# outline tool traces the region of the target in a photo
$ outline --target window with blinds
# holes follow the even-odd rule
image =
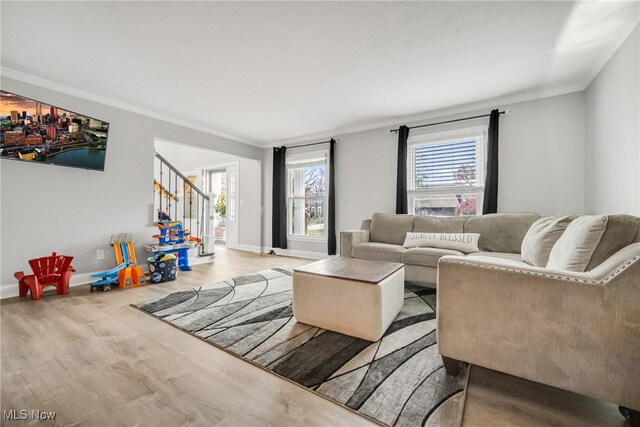
[[[317,238],[325,238],[326,220],[325,212],[328,205],[326,183],[328,154],[326,150],[321,152],[304,153],[291,156],[287,155],[287,195],[288,199],[287,216],[288,235],[292,237]]]
[[[410,212],[419,215],[460,216],[481,214],[482,200],[484,192],[485,170],[484,141],[485,128],[470,128],[447,133],[426,135],[410,138],[408,146],[408,199]]]

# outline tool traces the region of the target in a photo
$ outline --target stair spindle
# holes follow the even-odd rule
[[[158,220],[162,220],[163,205],[162,201],[163,197],[163,190],[162,192],[163,184],[163,163],[164,162],[160,161],[160,166],[159,193],[159,207]]]
[[[167,217],[171,216],[170,215],[171,209],[171,202],[173,194],[172,195],[171,188],[171,169],[169,169],[168,182],[169,180],[168,189],[168,196]],[[171,218],[166,218],[169,219]]]
[[[195,237],[200,238],[200,214],[199,205],[200,195],[196,195],[196,233]],[[199,253],[201,253],[201,245],[198,250]]]
[[[176,203],[174,205],[174,211],[175,209],[174,216],[174,220],[177,220],[178,216],[178,199],[176,199]],[[175,189],[176,197],[178,194],[178,177],[176,173],[175,175]]]

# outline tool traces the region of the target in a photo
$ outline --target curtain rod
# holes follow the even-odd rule
[[[327,140],[329,141],[324,141],[312,143],[298,145],[288,146],[284,146],[287,148],[293,149],[294,148],[310,146],[322,144],[326,144],[331,142],[331,140]],[[334,141],[339,141],[339,139],[335,139]]]
[[[485,117],[489,117],[491,115],[489,114],[483,114],[485,115],[481,115],[463,118],[446,121],[415,126],[409,127],[409,129],[419,128],[432,126],[456,122],[468,120]],[[400,129],[391,129],[390,132],[396,132],[396,134],[399,130]],[[505,114],[505,111],[499,111],[498,115],[499,114]]]

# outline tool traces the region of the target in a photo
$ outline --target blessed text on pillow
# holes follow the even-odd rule
[[[403,246],[407,248],[422,247],[427,247],[457,250],[466,253],[478,252],[478,242],[481,234],[476,233],[422,233],[408,232]]]

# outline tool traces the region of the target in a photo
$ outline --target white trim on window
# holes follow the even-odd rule
[[[305,217],[294,217],[294,204],[302,200],[304,206],[306,199],[322,199],[323,227],[323,232],[326,232],[328,225],[328,218],[325,214],[328,203],[329,173],[329,149],[291,154],[287,153],[286,163],[287,171],[287,239],[294,241],[306,241],[321,242],[327,240],[326,234],[322,236],[307,235],[296,233],[292,233],[294,221],[299,221],[298,228],[305,229]],[[293,180],[304,180],[302,167],[324,166],[324,187],[325,191],[320,193],[316,196],[308,196],[303,194],[292,194],[291,184]],[[292,173],[298,174],[292,177]]]
[[[417,135],[407,140],[407,190],[409,213],[414,214],[445,215],[458,215],[481,214],[484,193],[486,162],[486,152],[487,126],[475,126],[455,130]],[[459,178],[459,173],[464,173],[465,160],[476,162],[471,168],[471,177],[467,183],[457,182],[466,178]],[[444,149],[439,153],[436,144]]]

